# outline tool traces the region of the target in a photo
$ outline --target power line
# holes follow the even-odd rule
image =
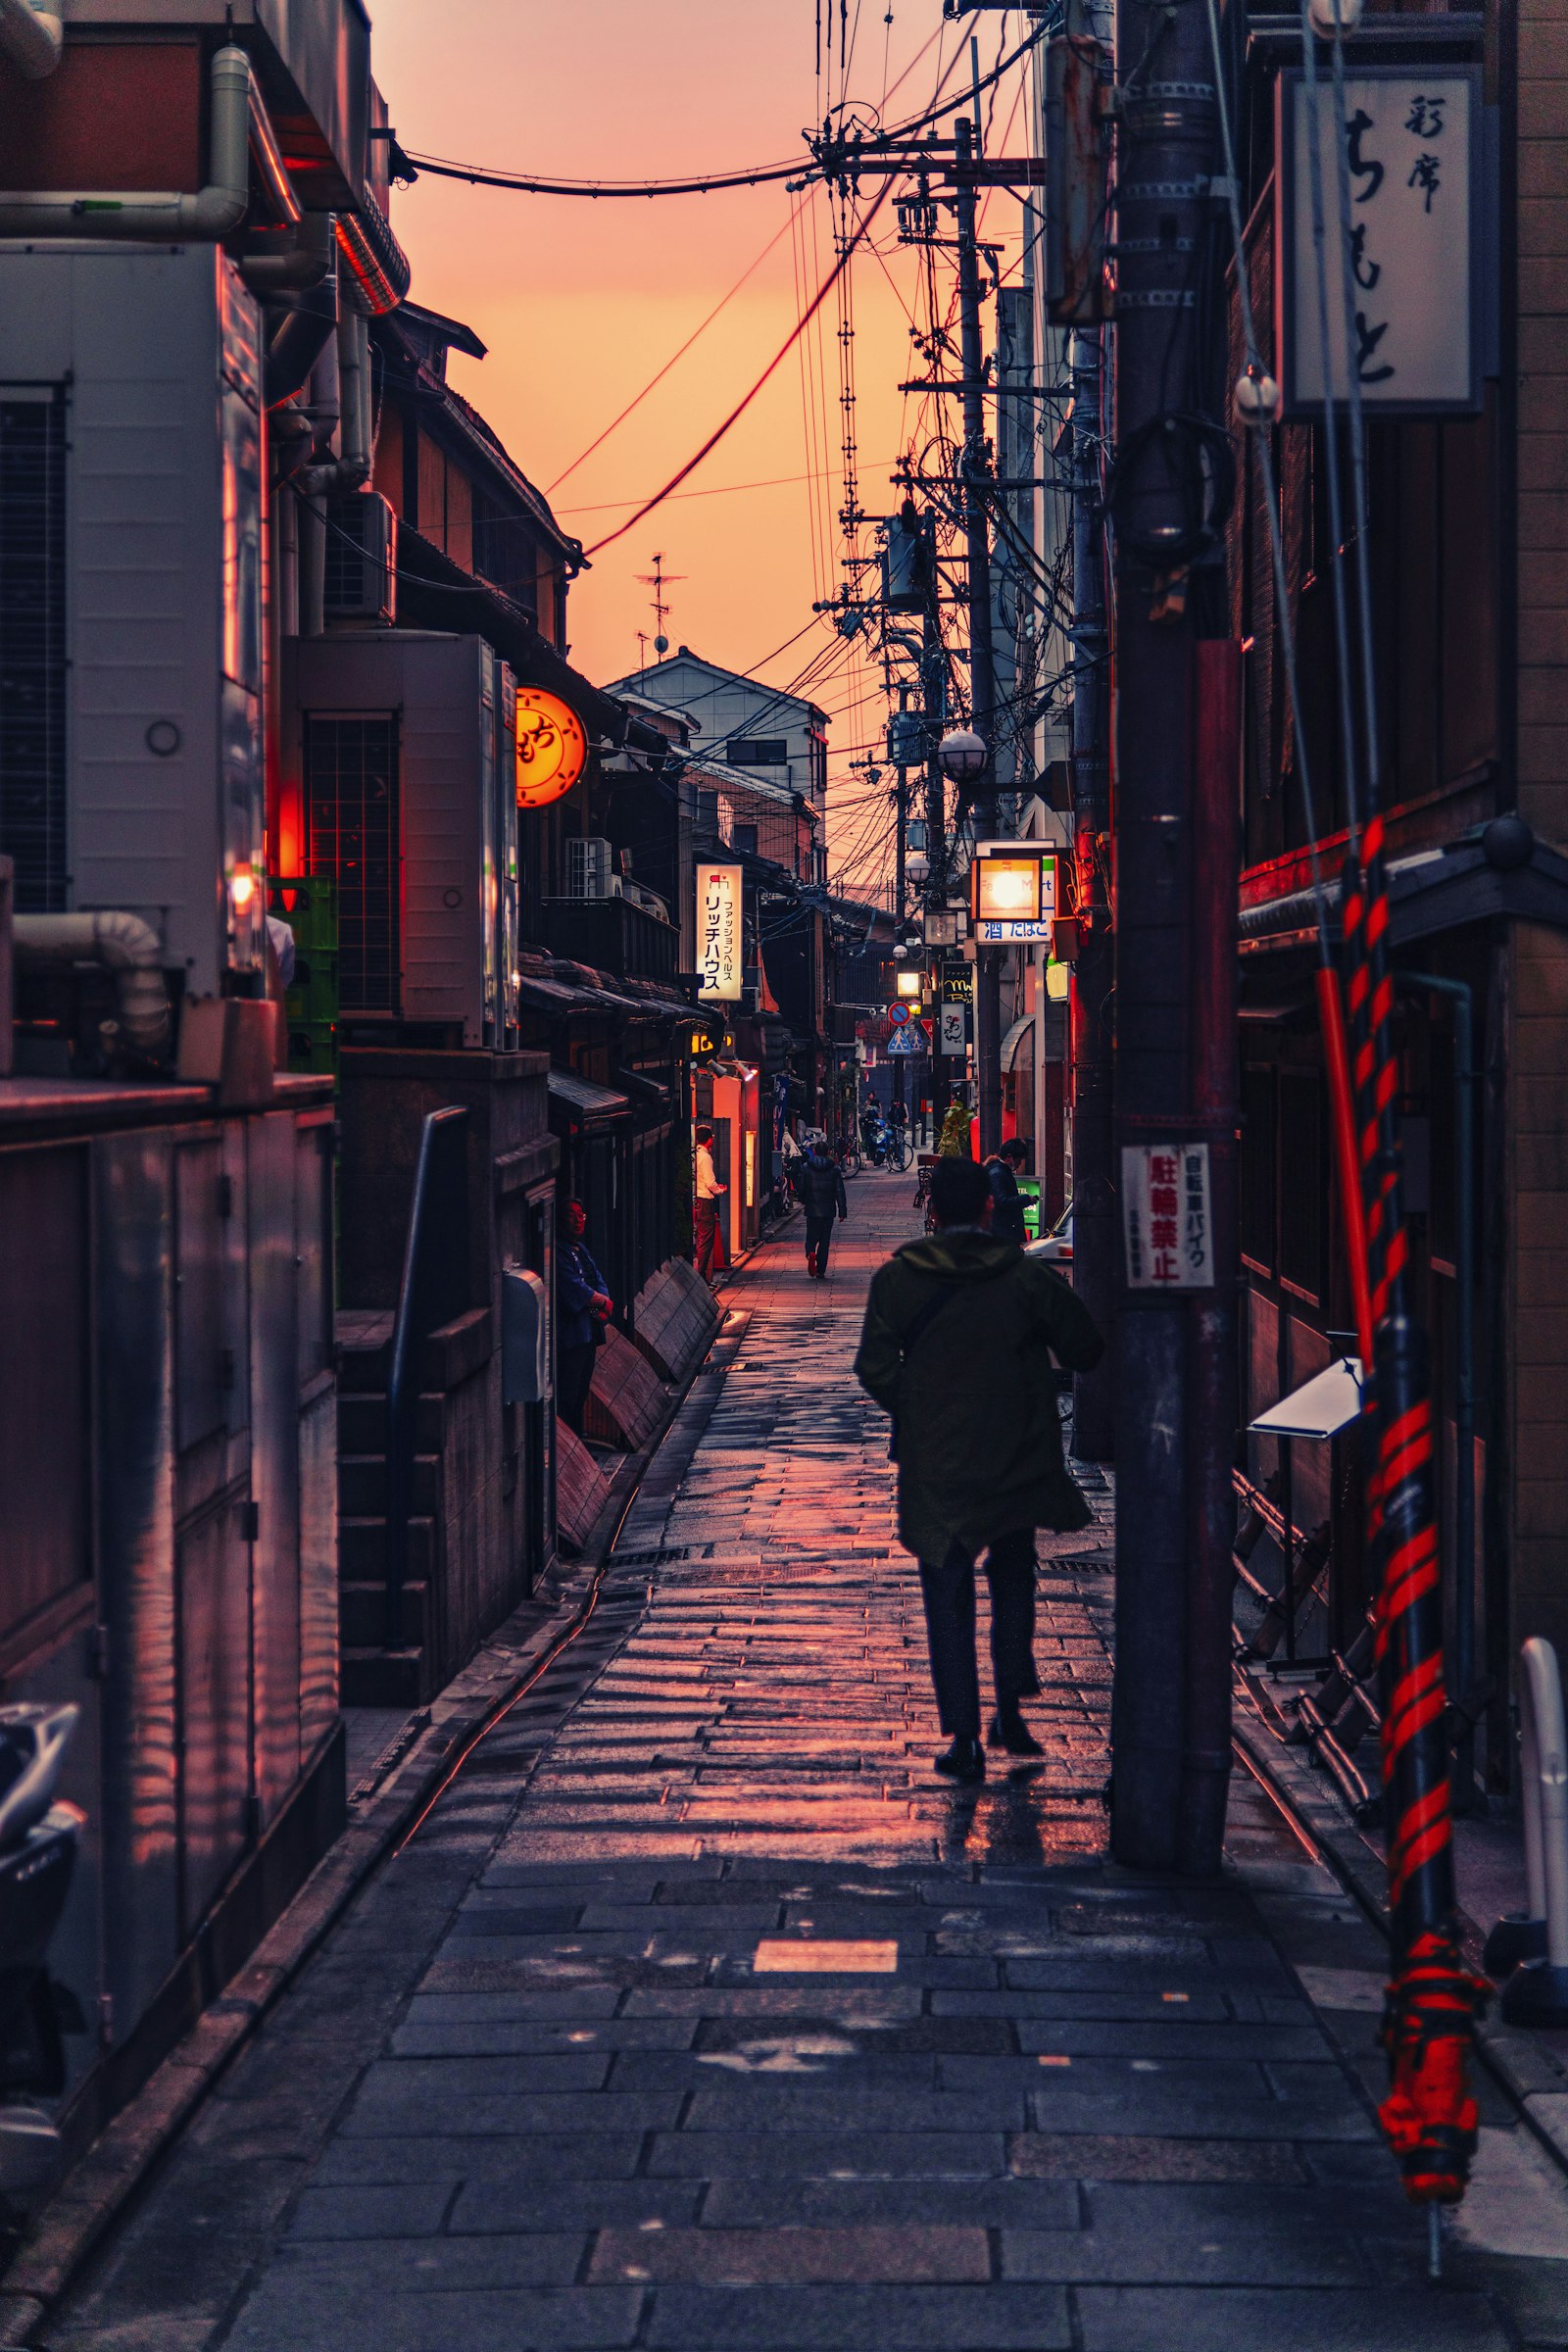
[[[792,226],[804,198],[793,209],[792,213],[714,307],[658,371],[642,387],[628,404],[603,430],[548,486],[547,495],[584,464],[637,408],[679,362],[748,281]]]
[[[734,408],[698,450],[660,490],[623,523],[584,552],[591,557],[635,527],[685,480],[728,433],[770,379],[817,313],[892,189],[891,175],[884,183],[866,215],[796,326]]]

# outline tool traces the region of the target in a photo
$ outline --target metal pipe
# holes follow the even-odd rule
[[[368,325],[360,312],[344,306],[337,321],[335,345],[336,402],[339,454],[336,459],[303,468],[299,482],[309,495],[352,493],[364,488],[372,470]]]
[[[53,74],[60,65],[63,47],[63,24],[60,16],[33,5],[31,0],[0,0],[0,52],[28,79],[41,79]]]
[[[329,273],[335,273],[336,247],[331,214],[312,214],[304,216],[277,249],[244,254],[239,261],[241,274],[249,289],[261,297],[309,292],[319,286]]]
[[[1404,990],[1442,995],[1453,1005],[1454,1039],[1455,1365],[1454,1370],[1455,1479],[1454,1690],[1463,1727],[1455,1749],[1455,1795],[1468,1806],[1474,1803],[1475,1724],[1469,1705],[1476,1678],[1476,1534],[1474,1321],[1474,1152],[1476,1070],[1474,1053],[1474,993],[1470,984],[1431,974],[1401,969],[1396,976]]]
[[[14,917],[15,954],[19,964],[65,967],[81,962],[97,963],[114,975],[119,1000],[121,1024],[126,1040],[138,1053],[155,1056],[167,1041],[170,1024],[170,1004],[162,969],[163,947],[156,931],[143,918],[123,909],[70,913],[20,913]]]
[[[262,180],[275,208],[289,225],[298,227],[303,218],[303,212],[263,101],[253,80],[249,96],[249,131],[250,149]]]
[[[216,242],[229,235],[243,220],[249,201],[251,70],[245,52],[231,43],[220,49],[212,60],[209,180],[199,193],[9,192],[0,198],[0,236]]]

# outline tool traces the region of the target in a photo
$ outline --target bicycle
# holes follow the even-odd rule
[[[906,1172],[914,1162],[915,1152],[906,1129],[896,1124],[891,1131],[886,1153],[886,1164],[899,1173]]]
[[[862,1163],[859,1152],[853,1141],[845,1140],[837,1146],[833,1154],[841,1171],[846,1178],[857,1176],[861,1170]]]

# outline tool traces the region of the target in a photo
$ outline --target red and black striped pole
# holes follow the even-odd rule
[[[1430,1369],[1426,1336],[1408,1310],[1407,1237],[1401,1207],[1388,907],[1381,816],[1374,815],[1347,855],[1344,877],[1344,948],[1355,1126],[1374,1357],[1368,1393],[1369,1550],[1377,1583],[1377,1637],[1383,1720],[1382,1746],[1394,1963],[1382,2036],[1391,2067],[1391,2088],[1379,2111],[1411,2199],[1432,2206],[1460,2199],[1476,2144],[1478,2114],[1467,2079],[1473,2021],[1484,1987],[1460,1964],[1456,1939]]]

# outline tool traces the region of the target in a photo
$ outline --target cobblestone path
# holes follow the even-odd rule
[[[736,1277],[727,1327],[626,1523],[587,1631],[483,1744],[209,2107],[48,2340],[57,2352],[541,2352],[552,2346],[778,2352],[1442,2352],[1568,2345],[1568,2198],[1528,2133],[1490,2090],[1482,2166],[1440,2290],[1424,2283],[1424,2231],[1399,2195],[1371,2112],[1381,1944],[1260,1788],[1238,1771],[1225,1881],[1199,1889],[1131,1879],[1103,1862],[1110,1573],[1104,1483],[1088,1481],[1100,1524],[1040,1569],[1042,1697],[1029,1708],[1046,1758],[965,1791],[940,1785],[916,1577],[893,1539],[886,1423],[849,1376],[868,1272],[910,1227],[908,1180],[861,1178],[825,1285],[809,1284],[790,1233]]]

